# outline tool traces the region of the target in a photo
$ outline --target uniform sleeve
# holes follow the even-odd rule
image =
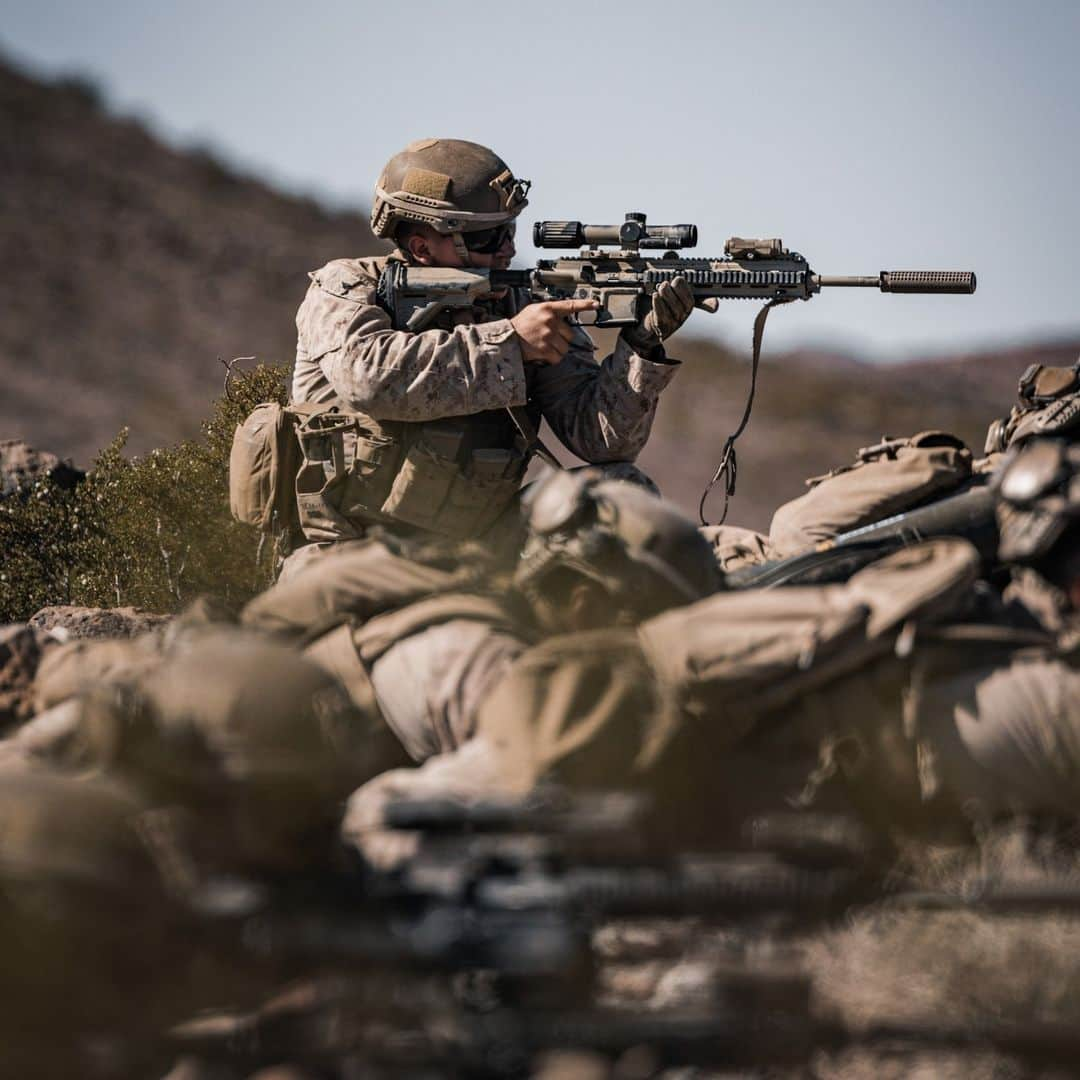
[[[643,448],[649,436],[660,393],[672,379],[680,366],[677,362],[651,360],[635,353],[620,335],[612,353],[600,364],[596,363],[593,344],[584,331],[578,331],[578,338],[560,364],[538,366],[531,386],[533,402],[538,405],[556,437],[584,461],[595,464],[634,459]]]
[[[297,370],[311,373],[315,364],[336,395],[348,406],[380,420],[424,421],[525,404],[527,394],[524,364],[515,332],[507,319],[443,330],[434,329],[416,333],[394,330],[386,313],[375,304],[371,288],[356,288],[346,297],[331,292],[313,282],[297,316],[298,339]]]

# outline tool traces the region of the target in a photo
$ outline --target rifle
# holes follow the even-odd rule
[[[711,308],[723,299],[764,299],[753,328],[751,384],[744,413],[737,430],[726,440],[718,467],[703,494],[699,510],[703,525],[705,498],[723,475],[725,479],[724,521],[729,497],[734,494],[736,470],[734,443],[745,428],[751,412],[765,321],[772,307],[797,300],[808,300],[826,287],[873,288],[885,293],[974,294],[977,280],[974,272],[925,270],[883,271],[871,276],[836,276],[815,274],[804,256],[785,247],[781,239],[730,237],[720,258],[681,258],[675,250],[694,247],[698,239],[696,225],[648,225],[645,213],[629,213],[621,225],[590,225],[575,221],[541,221],[534,224],[533,241],[538,248],[561,249],[583,246],[578,255],[539,260],[533,269],[513,270],[408,266],[400,262],[389,263],[377,283],[377,302],[389,315],[396,329],[423,332],[444,312],[466,309],[506,288],[526,290],[535,301],[578,299],[595,301],[597,309],[580,313],[578,323],[603,328],[635,325],[649,311],[652,295],[663,284],[682,276],[690,286],[697,306]]]
[[[727,575],[726,584],[729,589],[769,588],[794,585],[817,585],[842,582],[864,566],[892,552],[934,537],[955,536],[969,540],[978,550],[985,566],[990,567],[995,563],[998,539],[994,496],[985,480],[981,478],[962,491],[931,503],[837,535],[793,556],[739,569]]]
[[[809,299],[827,287],[875,288],[887,293],[974,294],[976,274],[962,271],[883,271],[874,276],[832,276],[813,273],[805,257],[786,248],[780,238],[752,239],[733,237],[726,242],[724,256],[715,258],[680,258],[674,250],[697,246],[696,225],[649,226],[645,214],[629,213],[621,226],[587,225],[577,221],[539,221],[533,226],[534,245],[547,249],[583,247],[578,255],[538,261],[535,267],[523,270],[421,267],[389,263],[378,284],[378,299],[397,327],[419,333],[445,311],[466,308],[504,288],[526,289],[538,302],[573,298],[597,301],[597,310],[581,312],[581,325],[616,327],[636,324],[648,310],[650,297],[662,283],[684,276],[699,303],[715,299],[761,299],[774,303]],[[641,253],[664,248],[658,257]]]
[[[818,916],[843,914],[850,903],[883,901],[892,908],[971,909],[988,914],[1076,910],[1080,896],[1068,886],[982,881],[958,895],[890,886],[872,871],[860,884],[850,871],[873,856],[873,838],[853,820],[825,815],[772,815],[753,821],[746,834],[752,849],[791,860],[769,865],[730,853],[702,864],[704,875],[696,878],[690,864],[598,868],[567,863],[561,838],[589,831],[593,810],[601,833],[609,836],[634,803],[623,795],[578,798],[545,796],[465,805],[439,800],[401,800],[387,808],[387,823],[403,829],[422,828],[437,850],[417,853],[443,877],[449,851],[456,847],[465,873],[447,889],[421,873],[408,874],[380,896],[372,880],[316,889],[285,906],[248,944],[304,962],[310,980],[255,1013],[197,1018],[169,1032],[175,1049],[252,1069],[282,1059],[330,1070],[347,1060],[377,1075],[523,1076],[549,1051],[584,1051],[609,1062],[634,1047],[660,1065],[753,1066],[806,1063],[816,1051],[904,1047],[907,1052],[991,1047],[1038,1061],[1072,1061],[1080,1048],[1076,1027],[1061,1023],[953,1022],[935,1017],[852,1028],[814,1006],[812,977],[781,952],[763,966],[736,960],[715,968],[710,999],[697,1006],[651,1011],[598,1004],[591,927],[615,914],[720,916],[747,927],[788,907]],[[419,903],[411,932],[401,901],[410,897]],[[479,982],[461,982],[460,973],[479,968]],[[387,899],[392,918],[378,916]]]

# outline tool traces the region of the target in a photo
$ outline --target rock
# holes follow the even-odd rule
[[[34,678],[42,655],[55,640],[44,630],[24,624],[0,625],[0,733],[5,733],[29,719],[33,712],[32,693]]]
[[[30,488],[36,481],[47,478],[68,491],[84,479],[86,473],[74,467],[70,460],[64,460],[49,452],[36,450],[21,440],[0,440],[0,497],[9,496]]]
[[[42,631],[49,631],[62,640],[72,638],[132,637],[154,629],[169,621],[173,616],[156,614],[132,607],[123,607],[107,609],[64,605],[45,607],[30,618],[30,625]]]

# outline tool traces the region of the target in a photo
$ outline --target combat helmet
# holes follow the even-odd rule
[[[601,585],[614,599],[641,618],[706,597],[719,589],[722,580],[710,545],[692,521],[671,504],[639,484],[606,478],[598,469],[553,472],[532,486],[522,498],[528,530],[514,582],[527,596],[542,596],[552,575],[559,570],[573,571]]]
[[[1001,452],[1034,437],[1068,436],[1074,438],[1080,429],[1080,358],[1071,368],[1033,364],[1026,369],[1018,383],[1018,404],[1013,407],[1008,417],[1000,418],[992,422],[988,430],[985,446],[986,454]]]
[[[1080,521],[1080,446],[1061,439],[1035,439],[1016,449],[1004,465],[995,482],[999,535],[999,556],[1003,561],[1051,567],[1069,553],[1060,551],[1062,538]]]
[[[530,181],[517,179],[504,161],[486,147],[468,141],[452,139],[424,139],[411,144],[388,160],[376,184],[370,226],[377,237],[393,239],[399,225],[404,222],[424,223],[442,234],[455,237],[455,245],[463,251],[460,234],[495,228],[512,222],[526,206]]]

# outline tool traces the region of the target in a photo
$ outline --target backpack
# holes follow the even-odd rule
[[[800,696],[889,652],[909,648],[917,629],[961,612],[980,571],[979,553],[966,542],[948,537],[901,550],[859,571],[846,584],[720,593],[687,608],[671,610],[642,624],[638,631],[640,643],[660,682],[693,714],[713,713],[732,725],[732,742],[748,729],[737,721],[752,719],[791,703]]]
[[[874,446],[860,449],[854,464],[808,480],[810,492],[781,506],[773,515],[768,541],[773,557],[783,557],[807,550],[823,540],[910,509],[959,487],[972,475],[972,455],[962,441],[946,432],[928,431],[904,439],[887,439]]]
[[[298,413],[295,407],[285,407],[274,401],[258,405],[236,429],[230,454],[229,473],[230,510],[235,519],[266,532],[289,533],[298,525],[294,482],[301,464],[301,451],[296,432]]]

